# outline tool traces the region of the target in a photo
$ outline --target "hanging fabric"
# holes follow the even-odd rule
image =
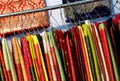
[[[29,81],[35,81],[35,75],[34,77],[35,73],[34,75],[35,72],[34,71],[33,64],[30,54],[29,46],[27,40],[26,41],[25,37],[21,37],[20,39],[21,41],[21,45],[23,56],[25,63],[27,76]],[[13,46],[13,48],[14,48],[14,47]]]
[[[35,56],[36,58],[34,48],[34,42],[32,37],[30,36],[32,35],[30,35],[26,36],[26,38],[27,42],[28,40],[30,52],[32,59],[33,64],[35,73],[33,74],[36,74],[32,76],[35,76],[35,81],[39,81],[39,76],[38,78],[37,69],[39,68],[36,68],[37,64],[37,62]],[[40,77],[40,74],[39,75]]]
[[[36,35],[35,35],[33,36],[32,37],[34,42],[34,46],[36,55],[36,58],[38,62],[38,67],[40,70],[40,74],[39,72],[40,76],[40,80],[45,81],[45,80],[48,81],[48,79],[45,66],[44,63],[43,58],[40,47],[38,40]]]
[[[76,26],[75,26],[67,31],[56,30],[50,31],[45,31],[39,34],[27,34],[25,37],[21,36],[20,40],[21,46],[18,41],[18,40],[14,35],[11,40],[13,57],[8,55],[11,55],[9,47],[5,38],[2,38],[2,48],[0,53],[1,67],[2,65],[1,72],[2,75],[3,73],[5,78],[1,78],[3,81],[3,79],[8,80],[6,79],[12,80],[17,79],[15,80],[20,80],[29,81],[27,80],[34,81],[40,81],[38,80],[46,81],[50,80],[51,81],[67,81],[65,80],[72,81],[80,81],[78,80],[85,81],[98,80],[103,81],[108,80],[112,80],[114,81],[119,80],[119,62],[116,60],[120,57],[115,57],[119,54],[113,49],[117,48],[116,42],[113,41],[116,40],[113,36],[115,36],[115,32],[113,33],[111,32],[115,30],[111,30],[108,28],[106,28],[110,25],[105,22],[103,23],[94,23],[90,24],[90,22],[86,21],[80,25]],[[14,67],[9,66],[11,63]],[[116,23],[114,22],[113,22],[113,27]],[[117,22],[117,28],[119,26]],[[14,64],[13,60],[14,62],[15,60],[15,66]],[[13,75],[13,74],[17,76],[13,76]],[[78,77],[81,76],[83,77]]]
[[[22,52],[21,51],[20,45],[16,37],[12,37],[14,38],[12,39],[16,46],[15,50],[16,52],[14,53],[18,54],[17,53],[19,54],[14,57],[19,57],[16,59],[19,59],[22,71],[23,75],[23,79],[24,81],[28,81],[26,70],[24,61]],[[20,77],[20,76],[19,75],[19,77]]]
[[[48,38],[50,45],[50,50],[51,52],[54,65],[56,75],[57,79],[57,81],[61,81],[61,79],[59,67],[57,62],[55,50],[53,42],[53,40],[51,40],[51,33],[50,32],[46,33],[48,34]]]
[[[24,80],[22,72],[22,66],[21,68],[20,58],[18,52],[18,47],[17,49],[15,38],[13,38],[12,41],[12,48],[14,49],[12,49],[15,62],[16,70],[18,78],[18,80]]]
[[[7,80],[7,76],[3,74],[7,74],[6,73],[4,62],[2,51],[2,45],[0,41],[0,79],[1,81],[5,81],[6,78]]]
[[[31,30],[25,35],[20,34],[21,38],[20,37],[20,41],[18,41],[17,37],[13,36],[11,40],[12,49],[10,52],[10,48],[6,39],[7,38],[2,38],[2,44],[0,50],[0,79],[3,80],[15,81],[19,80],[28,81],[28,80],[33,81],[64,81],[93,81],[107,81],[105,80],[119,81],[120,78],[119,73],[120,75],[119,64],[119,48],[117,44],[119,45],[119,34],[120,36],[119,30],[120,24],[119,18],[116,17],[116,19],[110,19],[104,22],[99,23],[97,22],[90,23],[88,20],[81,23],[76,23],[73,27],[68,30],[56,30],[51,29],[52,31],[45,30],[40,33],[35,31],[33,28],[34,32],[32,35],[30,32]],[[26,32],[25,29],[24,32]],[[113,23],[108,23],[111,22]]]
[[[95,24],[92,24],[91,28],[92,26],[92,32],[95,43],[96,48],[99,60],[101,68],[101,74],[102,80],[109,80],[108,77],[109,79],[108,75],[108,72],[106,68],[105,58],[103,54],[103,50],[101,44],[99,35],[96,27]]]
[[[23,11],[27,10],[31,10],[40,8],[44,8],[46,6],[45,4],[45,0],[35,0],[37,1],[31,0],[0,0],[0,6],[1,4],[0,11],[1,9],[0,14],[3,14],[16,13],[21,11],[22,13],[21,12],[20,16],[10,16],[1,18],[0,23],[1,24],[0,27],[0,35],[5,34],[10,34],[14,32],[17,32],[21,30],[21,28],[24,29],[29,30],[27,29],[36,28],[44,28],[42,27],[46,28],[47,27],[49,23],[48,21],[48,17],[47,12],[43,11],[44,12],[37,12],[25,14],[21,14],[23,13]],[[42,21],[41,25],[39,22],[38,22],[36,21]],[[43,17],[45,18],[41,20],[40,18],[41,18]]]
[[[11,80],[16,81],[17,81],[17,77],[14,64],[13,59],[12,53],[10,52],[10,48],[9,47],[6,39],[4,38],[3,37],[2,41],[3,55],[5,62],[5,66],[6,68],[9,81],[13,81]]]

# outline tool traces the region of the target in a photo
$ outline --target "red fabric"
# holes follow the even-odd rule
[[[9,81],[6,68],[5,69],[5,65],[2,53],[2,47],[0,47],[0,61],[2,65],[3,73],[4,73],[5,81]]]
[[[106,33],[104,28],[99,28],[99,32],[102,45],[103,50],[106,63],[109,76],[110,80],[113,81],[114,81],[114,73],[113,75],[114,71],[113,73],[112,63],[111,60],[110,53],[109,49],[108,44]]]
[[[36,56],[36,58],[38,62],[38,67],[39,71],[38,74],[40,74],[40,79],[41,81],[45,81],[44,70],[43,72],[42,63],[40,58],[40,54],[39,45],[37,44],[34,45]]]
[[[22,80],[23,81],[24,80],[22,72],[21,63],[20,65],[20,60],[18,52],[18,48],[17,48],[15,39],[13,37],[12,40],[12,49],[14,57],[14,58],[16,69],[18,80],[21,81]]]
[[[81,58],[80,58],[80,52],[78,51],[79,49],[78,49],[78,40],[77,40],[77,36],[79,35],[77,34],[77,27],[72,28],[71,32],[73,36],[73,40],[74,40],[75,54],[74,56],[75,56],[75,59],[77,63],[76,72],[77,72],[77,80],[82,80],[83,79],[82,73],[81,72],[83,71],[81,70],[81,63],[80,63],[80,60]],[[79,77],[79,76],[82,76],[82,77]],[[78,76],[78,75],[80,75]]]
[[[82,36],[82,32],[83,31],[79,30],[79,36],[78,34],[80,41],[79,39],[80,44],[81,54],[83,58],[83,61],[82,61],[84,65],[86,78],[87,81],[90,81],[90,72],[88,68],[89,67],[86,54],[85,49],[85,47]]]
[[[118,19],[120,19],[120,14],[116,14],[115,17]]]
[[[34,61],[35,63],[37,75],[39,80],[41,79],[40,70],[39,69],[37,56],[35,55]]]
[[[50,63],[49,59],[49,55],[47,54],[45,54],[45,59],[47,67],[48,74],[49,78],[50,81],[53,81],[52,73]]]
[[[8,74],[9,81],[14,81],[12,79],[12,75],[10,70],[7,70],[7,74]]]
[[[103,74],[104,80],[106,81],[106,76],[105,78],[106,74],[105,76],[105,71],[102,58],[100,51],[100,49],[98,43],[97,38],[94,27],[94,24],[90,25],[92,26],[92,31],[95,44],[98,56],[100,64],[101,69]]]
[[[70,61],[68,57],[68,52],[66,43],[65,39],[64,34],[62,31],[56,30],[56,34],[58,37],[61,50],[64,52],[65,66],[66,66],[67,76],[69,81],[72,81],[72,76],[71,72]],[[65,69],[65,68],[64,67],[64,69]]]
[[[32,64],[32,62],[29,49],[28,47],[28,43],[26,39],[23,37],[21,39],[21,43],[23,54],[24,59],[26,68],[27,76],[29,81],[32,81],[32,77],[30,69],[30,67]]]
[[[73,81],[77,81],[75,69],[74,63],[72,55],[71,47],[70,43],[71,45],[70,41],[71,42],[68,35],[68,32],[66,36],[66,40],[68,51],[68,58],[70,59],[70,63],[72,75]]]
[[[118,19],[117,18],[113,18],[112,21],[115,26],[118,25]]]
[[[60,73],[57,61],[55,51],[56,50],[52,47],[50,47],[51,52],[54,65],[55,71],[57,77],[57,81],[61,81]]]

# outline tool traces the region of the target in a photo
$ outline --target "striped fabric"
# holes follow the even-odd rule
[[[118,61],[119,51],[119,47],[117,47],[119,44],[119,31],[117,27],[120,27],[118,24],[113,24],[115,30],[111,28],[112,26],[105,22],[103,23],[95,23],[91,24],[89,23],[91,22],[87,21],[85,23],[81,23],[81,25],[77,26],[75,26],[67,31],[56,30],[52,31],[44,31],[40,33],[36,34],[27,34],[25,37],[21,36],[20,41],[19,41],[17,37],[13,36],[11,40],[11,45],[12,50],[10,50],[10,47],[6,38],[2,38],[0,45],[0,81],[119,81],[120,77],[119,63]],[[111,27],[109,28],[107,28],[109,25]],[[116,30],[117,32],[114,31]]]
[[[3,50],[3,56],[5,61],[5,65],[6,67],[9,80],[9,81],[13,81],[11,80],[16,81],[18,80],[17,77],[14,64],[13,59],[12,53],[10,52],[10,48],[9,47],[6,39],[4,37],[2,40],[2,44],[3,48],[2,46]]]

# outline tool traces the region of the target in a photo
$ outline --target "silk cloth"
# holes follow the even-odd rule
[[[22,14],[21,12],[21,15],[16,16],[12,16],[8,17],[0,18],[0,34],[13,32],[21,30],[26,29],[37,27],[46,27],[48,24],[48,19],[47,14],[44,10],[43,12],[37,12],[26,14]],[[39,8],[43,8],[45,7],[45,3],[44,0],[0,0],[0,14],[6,14],[16,12],[27,10],[35,9]]]

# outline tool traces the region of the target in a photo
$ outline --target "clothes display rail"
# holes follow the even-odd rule
[[[51,10],[61,8],[65,8],[66,7],[78,5],[92,2],[95,0],[89,0],[87,1],[80,1],[72,3],[64,4],[57,5],[53,6],[46,7],[44,8],[40,8],[32,10],[27,10],[19,12],[10,13],[6,14],[0,14],[0,18],[5,17],[13,16],[17,15],[21,15],[24,14],[37,12]]]
[[[83,1],[79,2],[80,1],[72,3],[66,5],[66,4],[61,5],[47,8],[38,9],[38,11],[48,11],[52,9],[54,10],[55,9],[59,8],[60,10],[60,15],[62,19],[62,26],[57,26],[61,28],[53,27],[52,23],[49,23],[49,27],[48,29],[43,27],[43,32],[42,30],[41,32],[39,28],[34,28],[31,26],[31,29],[26,30],[22,27],[20,27],[22,31],[18,32],[18,34],[10,34],[10,37],[2,36],[0,38],[0,81],[120,81],[120,60],[119,62],[120,56],[120,14],[114,14],[114,18],[113,16],[111,16],[105,20],[103,20],[101,16],[97,13],[99,21],[95,20],[87,20],[83,18],[82,22],[77,22],[76,20],[80,21],[78,16],[75,21],[73,18],[74,23],[70,20],[69,19],[69,23],[66,23],[63,18],[63,13],[61,9],[64,7],[71,6],[84,3],[85,2]],[[30,22],[30,16],[27,15],[22,23],[22,25],[27,24],[23,22]],[[59,24],[55,18],[54,18],[52,13],[51,12],[49,17],[53,18],[58,25],[60,25]],[[33,18],[32,22],[34,23],[37,21],[33,11]],[[22,12],[17,12],[19,13],[14,13],[9,16],[17,15],[20,15],[21,13]],[[111,10],[116,7],[116,4],[119,4],[117,0],[116,2],[111,9]],[[31,9],[30,11],[26,11],[22,13],[22,14],[28,13],[32,13]],[[40,24],[43,23],[42,20],[37,22]],[[1,18],[2,17],[8,16],[8,14],[7,14],[3,16],[1,14]],[[8,22],[11,29],[12,26],[9,21]],[[45,17],[41,17],[41,19],[45,19]],[[18,19],[19,22],[22,19]],[[33,24],[28,24],[27,26],[28,26]],[[88,1],[84,1],[86,2],[90,2]],[[90,14],[86,14],[84,15],[88,15]],[[69,15],[68,18],[70,18]],[[0,30],[3,31],[5,30]]]

